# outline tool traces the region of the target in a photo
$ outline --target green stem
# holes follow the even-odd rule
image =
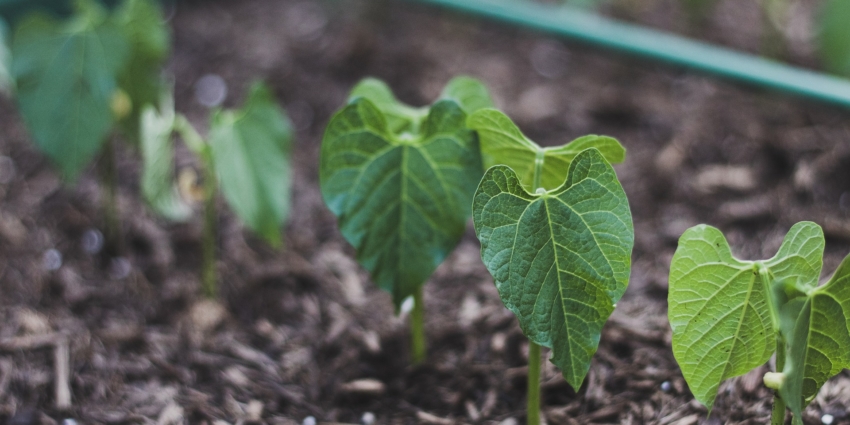
[[[529,339],[528,366],[527,389],[527,425],[540,425],[540,386],[541,364],[541,347]]]
[[[113,253],[120,251],[123,246],[119,218],[117,202],[117,176],[115,156],[114,141],[110,136],[104,144],[100,169],[100,175],[102,182],[102,187],[105,189],[102,198],[102,205],[104,213],[106,239],[108,250]]]
[[[536,153],[535,162],[535,168],[533,174],[533,184],[532,188],[536,191],[541,188],[542,172],[545,156],[545,152],[543,149],[539,149]]]
[[[216,265],[216,246],[217,224],[216,197],[216,177],[209,160],[203,167],[204,175],[204,216],[202,244],[202,282],[203,292],[206,297],[213,299],[218,296]]]
[[[410,316],[411,342],[411,352],[413,364],[419,364],[423,363],[426,357],[426,342],[424,328],[424,304],[423,289],[424,285],[420,285],[413,295],[414,303],[413,309]]]
[[[774,403],[771,415],[771,425],[784,425],[786,414],[786,406],[780,395],[778,390],[774,390]],[[781,372],[784,370],[785,356],[785,341],[781,334],[777,333],[775,372]]]

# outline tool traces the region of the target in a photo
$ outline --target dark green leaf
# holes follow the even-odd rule
[[[143,195],[150,206],[159,214],[171,220],[179,221],[187,219],[191,214],[191,208],[181,199],[174,182],[173,162],[174,158],[172,133],[174,128],[175,116],[173,101],[169,95],[164,97],[159,110],[150,105],[144,107],[141,114],[140,130],[140,145],[143,162],[143,167],[141,179],[141,188]]]
[[[562,146],[542,148],[522,134],[518,127],[503,113],[494,109],[481,109],[471,115],[468,120],[469,127],[477,131],[480,139],[482,159],[486,168],[499,164],[507,165],[515,171],[526,190],[533,192],[538,188],[534,187],[533,176],[536,169],[540,169],[540,187],[550,190],[560,186],[564,180],[571,161],[582,151],[589,148],[597,148],[609,163],[619,163],[625,159],[625,149],[614,138],[592,135],[584,136]]]
[[[430,109],[422,122],[410,120],[407,125],[399,126],[398,115],[385,115],[385,110],[398,111],[388,101],[386,86],[373,80],[367,80],[356,88],[350,103],[334,115],[323,138],[320,171],[321,190],[327,206],[338,217],[342,235],[357,249],[357,259],[372,275],[373,280],[382,288],[391,292],[397,306],[423,284],[456,245],[464,231],[473,193],[482,173],[477,141],[473,132],[465,127],[466,114],[456,102],[449,100],[437,101]]]
[[[13,82],[10,72],[11,60],[11,54],[8,45],[8,28],[4,20],[0,17],[0,93],[8,93],[12,90]]]
[[[58,165],[66,177],[73,179],[98,151],[114,122],[110,102],[116,89],[116,76],[126,63],[129,47],[123,33],[116,25],[101,18],[99,11],[86,1],[80,3],[89,7],[64,24],[44,17],[33,17],[20,23],[15,33],[12,48],[12,74],[16,82],[17,97],[21,113],[36,143],[43,152]]]
[[[497,288],[505,305],[517,315],[521,328],[531,341],[553,349],[552,362],[561,369],[565,378],[575,389],[579,388],[589,368],[591,358],[597,349],[602,327],[627,287],[631,263],[630,257],[634,239],[632,221],[627,198],[613,169],[597,149],[588,149],[576,155],[559,187],[548,192],[540,190],[533,194],[525,189],[516,173],[509,166],[497,165],[486,172],[476,192],[473,204],[473,215],[476,233],[482,245],[481,253],[484,264],[494,277]]]
[[[248,99],[241,110],[217,112],[212,119],[209,140],[215,170],[220,179],[221,191],[231,207],[247,226],[274,246],[280,245],[280,226],[287,218],[289,210],[291,185],[291,167],[289,162],[292,129],[282,109],[278,106],[269,90],[263,84],[257,83],[251,87]]]
[[[844,0],[826,0],[820,15],[819,41],[819,51],[826,68],[832,72],[850,77],[850,23],[850,1]]]

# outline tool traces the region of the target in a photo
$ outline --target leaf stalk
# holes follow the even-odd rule
[[[410,318],[411,336],[411,351],[412,363],[416,365],[423,363],[426,358],[427,350],[424,328],[424,285],[420,285],[414,293],[413,297],[414,303]]]
[[[528,364],[527,391],[527,425],[540,425],[540,385],[541,363],[541,347],[529,339]]]

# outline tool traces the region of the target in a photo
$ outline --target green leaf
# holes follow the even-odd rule
[[[366,78],[356,85],[352,90],[349,96],[349,102],[359,97],[367,99],[383,114],[387,122],[388,130],[393,133],[400,133],[404,131],[417,131],[412,127],[422,120],[425,115],[427,115],[428,108],[415,108],[402,103],[397,100],[389,87],[383,81],[373,78]]]
[[[14,84],[10,73],[11,61],[11,53],[8,46],[8,27],[3,19],[0,17],[0,93],[10,93]]]
[[[174,183],[173,162],[174,158],[172,132],[174,128],[175,116],[173,100],[169,94],[163,96],[159,111],[151,105],[147,105],[143,108],[140,119],[140,145],[143,162],[143,167],[141,179],[141,189],[144,197],[148,203],[156,212],[170,220],[179,221],[188,219],[192,212],[191,207],[182,200]]]
[[[816,395],[826,381],[844,369],[850,367],[850,255],[844,259],[830,280],[824,285],[812,291],[810,296],[802,296],[789,300],[781,308],[780,314],[788,325],[781,327],[787,341],[785,366],[783,371],[785,379],[780,389],[780,394],[795,416],[795,422],[799,423],[803,410]]]
[[[763,262],[738,260],[733,257],[729,245],[720,231],[710,226],[700,225],[687,230],[682,236],[671,263],[668,312],[673,334],[673,352],[695,398],[708,407],[712,407],[720,383],[727,378],[744,374],[766,362],[776,348],[776,333],[778,324],[778,313],[774,313],[770,298],[770,283],[777,281],[801,288],[812,287],[817,281],[822,263],[823,237],[817,224],[802,221],[791,228],[776,256]]]
[[[160,72],[164,61],[168,56],[170,45],[170,34],[156,3],[150,0],[125,0],[114,13],[114,20],[117,26],[121,28],[127,40],[129,40],[131,53],[128,62],[120,74],[118,80],[119,85],[130,97],[133,107],[132,112],[121,120],[121,125],[124,132],[131,140],[135,140],[139,133],[139,119],[143,105],[157,103],[164,87]]]
[[[571,161],[582,151],[589,148],[597,148],[609,163],[619,163],[625,159],[625,150],[616,139],[604,136],[588,135],[561,146],[543,148],[524,136],[517,126],[503,113],[494,109],[480,109],[468,118],[468,126],[477,131],[480,139],[482,157],[485,167],[501,164],[507,165],[517,172],[524,187],[531,192],[535,191],[533,177],[536,169],[540,169],[540,187],[549,190],[559,187],[564,180]]]
[[[378,98],[382,85],[368,79],[357,87],[350,103],[333,116],[324,135],[321,149],[320,180],[323,197],[330,210],[338,217],[342,235],[356,248],[358,261],[370,272],[375,283],[392,294],[396,306],[423,284],[454,248],[463,235],[473,193],[482,173],[477,141],[474,133],[465,126],[466,114],[455,101],[441,100],[433,104],[422,122],[411,121],[407,129],[416,128],[415,132],[398,132],[390,123],[398,123],[397,116],[384,114],[389,106]],[[371,95],[363,96],[366,87],[373,91]]]
[[[495,107],[488,91],[485,85],[478,80],[467,76],[458,76],[449,81],[441,95],[441,99],[450,99],[456,101],[464,110],[467,114],[471,114],[480,109],[489,108]]]
[[[850,77],[850,26],[848,22],[850,18],[850,1],[844,0],[827,0],[822,9],[820,15],[818,42],[820,55],[827,69],[834,73]]]
[[[565,378],[575,389],[579,388],[589,368],[591,359],[597,348],[602,327],[627,287],[630,268],[630,257],[634,239],[632,221],[627,198],[612,167],[597,149],[588,149],[575,156],[560,187],[547,192],[529,193],[521,183],[518,175],[508,166],[498,165],[489,169],[481,181],[473,202],[473,216],[476,233],[480,241],[483,262],[492,275],[504,304],[516,314],[525,335],[533,342],[553,349],[552,362],[560,368]]]
[[[12,74],[16,82],[17,97],[20,111],[38,147],[54,162],[58,164],[65,177],[73,179],[98,151],[113,125],[114,119],[110,103],[116,88],[116,76],[125,64],[130,48],[120,28],[110,22],[100,19],[98,10],[88,3],[80,3],[87,7],[72,19],[62,24],[48,18],[36,16],[19,23],[15,33],[12,48]]]
[[[270,91],[262,83],[254,83],[242,110],[217,112],[212,118],[209,139],[214,167],[219,178],[222,192],[231,207],[247,226],[274,246],[281,245],[280,226],[288,217],[292,177],[289,160],[292,134],[291,126],[283,111],[277,104]]]

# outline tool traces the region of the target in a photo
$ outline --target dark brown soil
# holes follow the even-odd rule
[[[605,329],[590,375],[576,393],[550,364],[544,368],[543,411],[549,424],[623,423],[628,424],[767,423],[772,398],[760,383],[764,369],[724,383],[710,419],[689,392],[671,352],[666,307],[668,265],[681,232],[702,221],[722,228],[740,258],[772,257],[788,228],[800,219],[821,223],[827,235],[826,272],[831,273],[850,248],[850,113],[835,108],[739,86],[519,30],[405,2],[247,0],[180,4],[173,13],[174,53],[169,68],[176,80],[177,108],[204,129],[208,112],[194,100],[194,82],[207,73],[222,75],[230,90],[225,106],[238,105],[251,79],[267,79],[297,126],[293,207],[284,250],[274,251],[246,232],[222,204],[219,268],[224,311],[199,300],[200,223],[168,224],[145,209],[138,196],[138,155],[129,148],[119,148],[120,202],[125,248],[120,254],[89,254],[80,246],[92,229],[103,229],[95,167],[74,185],[63,184],[45,159],[34,150],[11,101],[0,99],[0,418],[11,424],[61,423],[69,417],[81,423],[300,423],[309,415],[321,422],[359,423],[368,412],[380,423],[517,423],[524,420],[526,345],[513,316],[504,308],[480,258],[472,229],[425,287],[429,357],[423,366],[408,364],[406,320],[394,316],[389,296],[374,287],[353,259],[318,191],[317,162],[322,129],[354,83],[369,74],[386,80],[405,102],[424,105],[435,98],[449,77],[463,72],[485,80],[500,105],[534,139],[545,145],[559,144],[590,132],[615,136],[628,148],[628,161],[616,167],[631,202],[636,234],[631,285]],[[706,39],[753,51],[759,47],[758,8],[736,0],[725,0],[698,33]],[[850,376],[845,372],[828,383],[807,411],[806,423],[818,425],[824,412],[834,416],[837,424],[850,424]],[[691,34],[673,0],[607,7],[615,15]],[[70,347],[71,408],[56,408],[54,345]],[[792,36],[789,57],[796,63],[815,64],[810,47]],[[46,268],[52,248],[62,254],[58,270]],[[791,2],[805,19],[815,2]]]

